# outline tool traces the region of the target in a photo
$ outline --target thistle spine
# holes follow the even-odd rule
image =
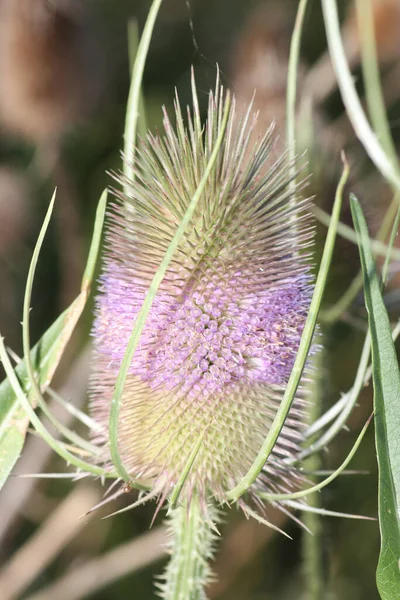
[[[170,547],[171,558],[164,574],[163,581],[159,587],[161,597],[165,600],[208,600],[204,589],[212,579],[212,573],[209,563],[213,556],[217,536],[215,524],[219,516],[217,509],[212,506],[207,507],[208,519],[206,519],[198,497],[192,498],[188,506],[183,505],[170,510],[168,522],[171,536]]]

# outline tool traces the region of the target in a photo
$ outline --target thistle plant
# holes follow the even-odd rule
[[[345,157],[317,277],[312,276],[313,224],[295,148],[296,73],[306,0],[301,0],[291,46],[287,103],[287,154],[275,158],[276,135],[273,126],[254,143],[257,116],[250,105],[243,115],[236,110],[234,98],[218,83],[209,95],[207,117],[202,121],[194,76],[192,80],[192,105],[184,115],[177,96],[172,118],[164,110],[164,132],[137,137],[142,74],[152,31],[161,0],[154,0],[140,43],[134,67],[127,119],[123,172],[115,176],[117,187],[108,203],[106,232],[93,329],[94,355],[89,389],[90,416],[74,411],[80,420],[92,430],[90,441],[63,427],[50,412],[42,394],[48,387],[66,343],[84,307],[92,283],[105,212],[106,194],[100,200],[91,248],[80,294],[31,351],[29,330],[31,294],[36,265],[54,204],[53,198],[37,242],[27,280],[23,320],[24,361],[14,369],[1,336],[0,355],[9,380],[0,386],[3,413],[14,418],[0,447],[10,452],[0,454],[0,484],[5,479],[21,448],[29,422],[54,450],[75,468],[70,478],[89,474],[118,483],[116,491],[99,504],[107,503],[131,490],[139,490],[139,499],[121,510],[155,499],[155,513],[166,508],[170,535],[170,561],[157,587],[165,600],[198,600],[206,598],[206,588],[213,576],[211,562],[217,545],[219,524],[227,508],[238,505],[246,514],[275,529],[268,517],[268,504],[288,514],[298,510],[322,515],[351,516],[308,505],[306,500],[338,476],[351,461],[367,429],[367,422],[342,465],[321,482],[308,487],[301,460],[326,447],[343,426],[371,372],[374,380],[380,486],[382,553],[377,575],[382,599],[395,600],[390,590],[400,589],[394,559],[398,546],[398,489],[395,423],[400,380],[392,339],[400,333],[399,325],[391,332],[372,256],[368,232],[359,203],[353,196],[351,202],[363,273],[369,328],[354,384],[327,412],[309,425],[311,358],[318,350],[315,328],[331,260],[349,168]],[[322,1],[331,51],[347,109],[372,159],[398,192],[399,171],[372,133],[343,62],[335,1]],[[398,212],[387,247],[383,281],[388,267],[400,216]],[[36,406],[48,416],[63,440],[56,439],[35,412]],[[13,437],[13,447],[4,444]],[[372,366],[368,366],[372,346]]]
[[[195,111],[186,131],[178,101],[175,105],[176,132],[165,114],[165,136],[150,136],[139,145],[134,172],[134,183],[123,179],[124,192],[110,204],[104,265],[94,327],[96,357],[91,386],[91,410],[93,418],[107,428],[115,383],[132,329],[152,279],[194,195],[212,151],[224,127],[224,136],[215,162],[184,235],[158,289],[129,369],[121,402],[118,444],[123,464],[132,479],[151,480],[153,490],[165,498],[171,493],[200,438],[200,442],[181,493],[187,501],[197,494],[205,507],[209,498],[225,502],[227,493],[248,470],[269,428],[293,365],[313,289],[306,250],[313,235],[307,201],[293,202],[286,157],[268,165],[274,135],[270,130],[247,159],[249,140],[256,120],[250,111],[239,119],[232,100],[225,126],[222,120],[225,98],[220,83],[210,96],[204,141],[196,96],[193,103]],[[294,403],[290,416],[255,488],[277,491],[290,486],[294,475],[281,459],[297,451],[301,437],[303,404],[299,394]],[[101,435],[94,440],[107,448],[107,438]],[[291,223],[296,220],[297,232]]]
[[[95,362],[90,388],[92,417],[104,427],[93,441],[104,448],[104,464],[112,465],[107,433],[114,388],[131,332],[152,280],[197,189],[213,151],[219,142],[218,153],[191,219],[156,293],[127,374],[119,413],[118,448],[129,481],[147,483],[160,504],[171,495],[185,472],[180,499],[190,515],[195,502],[206,520],[213,521],[208,505],[227,503],[227,493],[246,474],[266,436],[279,405],[296,356],[312,292],[311,277],[307,249],[313,237],[308,201],[294,201],[287,156],[272,162],[273,130],[268,131],[249,154],[249,143],[256,121],[250,109],[241,117],[235,114],[235,100],[229,101],[219,82],[210,96],[204,138],[193,81],[193,114],[189,113],[186,130],[178,99],[175,104],[176,131],[165,113],[165,136],[151,135],[140,143],[133,171],[134,182],[120,177],[124,191],[110,204],[104,264],[94,326]],[[256,500],[259,492],[282,492],[291,490],[301,479],[299,472],[282,459],[295,456],[303,439],[304,403],[300,389],[274,449],[248,494]]]

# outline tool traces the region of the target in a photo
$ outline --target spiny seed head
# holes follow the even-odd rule
[[[247,147],[257,119],[248,111],[240,120],[235,114],[234,101],[218,156],[184,236],[161,283],[130,366],[122,399],[118,437],[120,456],[131,477],[149,481],[161,495],[167,496],[181,475],[198,440],[202,441],[183,488],[188,498],[194,492],[205,499],[211,495],[221,501],[247,471],[259,451],[277,411],[294,362],[309,305],[312,288],[305,249],[312,238],[307,202],[294,199],[288,175],[290,165],[285,157],[273,163],[269,155],[274,142],[271,129],[254,149]],[[186,130],[177,100],[176,105],[176,131],[165,114],[165,135],[150,135],[139,143],[133,182],[123,181],[126,191],[110,207],[105,258],[97,302],[94,332],[96,359],[91,384],[91,407],[94,417],[107,428],[114,386],[134,323],[155,274],[199,184],[222,126],[224,92],[218,83],[215,94],[210,94],[206,127],[202,130],[195,95],[193,118],[189,112]],[[289,489],[297,475],[284,464],[283,459],[296,453],[302,437],[303,401],[297,397],[274,449],[254,489]],[[107,462],[107,435],[98,435],[97,441],[104,444]]]

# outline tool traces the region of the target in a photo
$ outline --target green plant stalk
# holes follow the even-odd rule
[[[7,478],[18,459],[22,450],[29,422],[27,415],[20,403],[7,377],[0,385],[0,489],[4,484]],[[31,359],[41,387],[47,388],[59,363],[67,343],[82,309],[82,293],[76,300],[61,314],[45,333],[31,351]],[[20,361],[14,370],[25,394],[28,393],[29,383],[24,361]]]
[[[324,554],[323,523],[319,512],[307,511],[303,517],[304,525],[312,532],[311,536],[306,530],[302,534],[302,540],[303,574],[307,600],[321,600],[324,594],[326,574],[324,570]],[[323,401],[323,392],[322,387],[325,351],[323,347],[318,354],[313,357],[312,366],[314,374],[310,392],[310,410],[308,416],[309,423],[313,423],[321,416]],[[316,454],[309,457],[303,466],[306,470],[312,473],[322,469],[322,459],[320,454]],[[322,502],[320,495],[314,494],[309,500],[309,506],[320,510]],[[309,477],[315,484],[315,476]]]
[[[273,422],[261,449],[249,471],[235,487],[227,493],[228,500],[234,502],[249,489],[256,479],[273,449],[290,409],[300,382],[311,344],[330,266],[336,235],[336,227],[339,219],[342,202],[343,190],[348,178],[349,170],[347,162],[345,161],[342,175],[336,193],[335,202],[333,207],[331,224],[329,228],[316,282],[313,295],[295,361],[282,401],[278,409]]]
[[[119,416],[122,396],[127,375],[154,299],[170,263],[182,239],[195,211],[197,205],[208,179],[211,174],[223,141],[228,121],[231,102],[229,92],[226,98],[221,129],[203,176],[195,192],[187,210],[179,226],[151,283],[142,306],[133,325],[133,329],[127,347],[117,378],[111,405],[109,427],[110,451],[113,463],[120,477],[128,483],[132,483],[131,479],[122,462],[118,447],[118,430]]]
[[[81,285],[81,292],[71,305],[66,309],[50,327],[30,352],[30,358],[39,386],[43,390],[47,389],[83,309],[90,289],[94,274],[99,249],[107,197],[106,190],[98,203],[91,245],[87,262]],[[26,412],[19,402],[9,381],[5,379],[0,385],[0,489],[6,480],[17,460],[22,450],[29,422]],[[32,388],[28,379],[26,363],[9,351],[10,356],[18,363],[15,371],[23,391],[26,395]],[[74,437],[76,442],[79,438],[74,433],[64,429],[65,434]],[[53,417],[53,422],[58,423]]]
[[[295,205],[297,201],[296,192],[296,111],[297,81],[298,69],[300,57],[300,51],[304,20],[308,0],[300,0],[292,35],[291,40],[288,69],[286,99],[286,139],[288,150],[288,159],[290,175],[290,188],[292,192],[291,204]],[[294,215],[291,220],[292,235],[298,235],[298,225]]]
[[[180,506],[171,510],[168,519],[169,529],[171,537],[170,546],[171,558],[163,577],[163,582],[160,586],[161,593],[163,600],[206,600],[205,588],[210,581],[212,573],[208,562],[213,558],[215,542],[217,538],[215,524],[218,519],[217,510],[213,507],[207,507],[208,513],[208,520],[202,512],[199,500],[195,495],[191,500],[189,506]]]
[[[51,215],[53,207],[55,196],[53,196],[41,231],[39,235],[37,243],[35,247],[28,273],[24,297],[23,314],[23,348],[31,399],[33,406],[38,405],[54,427],[61,435],[81,449],[93,456],[99,456],[101,453],[101,449],[84,439],[75,432],[64,426],[50,411],[44,399],[36,378],[30,348],[30,309],[32,290],[37,264],[41,248]],[[89,287],[90,272],[84,274],[84,281],[83,288]],[[94,238],[95,247],[98,247]]]
[[[359,26],[363,75],[365,83],[368,109],[374,129],[394,167],[400,176],[400,173],[396,148],[392,138],[383,95],[376,47],[374,22],[372,4],[371,0],[356,0],[357,15]],[[400,192],[395,188],[392,206],[397,204],[397,209],[392,228],[386,256],[382,272],[382,280],[385,285],[400,220]]]
[[[371,339],[369,331],[365,339],[353,387],[348,393],[348,399],[343,409],[336,420],[326,432],[314,443],[300,454],[299,460],[317,452],[327,446],[332,439],[336,436],[345,424],[350,414],[356,403],[360,393],[366,382],[370,379],[372,372],[372,366],[368,366],[371,350]],[[386,282],[390,258],[390,253],[388,252],[382,271],[382,287]],[[396,235],[400,217],[398,210],[392,231],[389,246],[394,243],[394,239]],[[393,332],[393,339],[396,339],[400,329],[399,323]]]
[[[134,72],[135,62],[137,56],[139,44],[139,33],[137,19],[130,19],[128,23],[128,43],[129,61],[131,76]],[[137,126],[137,135],[143,138],[146,136],[147,130],[147,125],[144,96],[142,86],[141,86],[139,98]],[[130,122],[128,126],[132,126]]]
[[[301,41],[305,14],[307,8],[308,0],[300,0],[297,12],[296,19],[291,40],[288,70],[286,105],[286,138],[288,149],[289,164],[291,165],[291,171],[292,189],[295,189],[296,185],[295,179],[296,173],[296,167],[295,163],[296,155],[296,107],[297,85],[297,75],[298,71]]]
[[[363,71],[365,83],[368,108],[375,131],[381,140],[384,149],[392,163],[394,169],[399,173],[397,165],[397,157],[390,131],[383,98],[376,50],[374,26],[372,14],[372,8],[370,0],[357,0],[357,7],[361,36],[361,50]],[[369,332],[366,336],[356,377],[353,387],[350,391],[349,400],[336,421],[321,438],[301,455],[303,457],[310,453],[314,453],[327,445],[344,425],[356,402],[366,378],[367,372],[371,373],[371,368],[368,369],[371,339]],[[384,240],[391,227],[391,233],[382,270],[382,286],[386,283],[390,262],[400,220],[399,197],[397,190],[393,187],[395,196],[386,214],[377,236],[377,240]],[[333,322],[348,308],[362,288],[363,276],[361,270],[340,300],[322,315],[325,322]]]
[[[131,83],[128,100],[124,136],[124,154],[125,158],[123,166],[123,170],[124,174],[131,183],[134,179],[134,172],[133,165],[135,156],[136,142],[138,126],[138,120],[140,112],[141,94],[143,75],[146,61],[151,39],[158,13],[163,0],[154,0],[151,6],[143,32],[139,43],[132,73]]]

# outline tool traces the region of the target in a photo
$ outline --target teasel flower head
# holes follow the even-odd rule
[[[133,480],[145,481],[162,500],[168,496],[191,459],[194,448],[200,442],[181,492],[188,503],[195,494],[205,508],[211,498],[223,503],[227,492],[245,475],[263,443],[281,401],[298,348],[312,292],[308,250],[313,234],[308,202],[294,197],[297,192],[290,179],[291,170],[285,155],[277,161],[270,160],[275,137],[271,128],[249,153],[249,141],[258,119],[251,108],[240,118],[232,101],[224,137],[215,163],[191,219],[156,294],[128,372],[121,403],[118,436],[119,451],[125,468]],[[101,276],[93,335],[96,355],[91,384],[91,411],[106,433],[115,383],[134,323],[153,278],[201,180],[221,129],[225,93],[218,82],[214,93],[210,93],[206,126],[202,129],[195,93],[193,115],[189,110],[187,129],[177,100],[175,106],[176,129],[165,113],[163,135],[150,135],[139,143],[131,182],[121,177],[124,189],[110,206],[103,272]],[[284,459],[296,456],[302,439],[304,399],[300,389],[271,456],[250,492],[291,490],[300,476]],[[97,435],[96,441],[104,446],[104,460],[110,462],[107,433]]]

